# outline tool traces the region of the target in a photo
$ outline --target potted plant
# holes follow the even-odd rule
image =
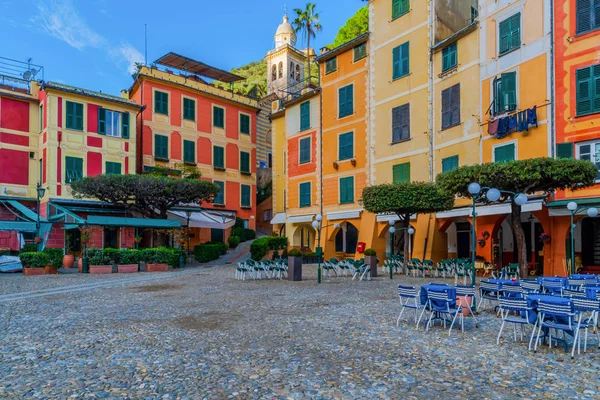
[[[62,266],[63,262],[63,250],[60,248],[44,248],[44,253],[48,256],[49,262],[45,267],[45,274],[58,274],[58,269]]]
[[[135,249],[122,249],[119,254],[118,260],[118,273],[133,273],[139,271],[139,264],[141,260],[142,256],[142,251]]]
[[[543,231],[539,238],[541,242],[542,242],[545,244],[550,244],[551,242],[551,237],[548,233],[544,232]]]
[[[40,252],[24,252],[19,255],[19,257],[23,266],[23,272],[25,276],[41,275],[45,274],[45,268],[49,263],[49,258],[46,253]]]
[[[355,158],[351,158],[350,161],[350,162],[352,166],[356,166],[356,162],[357,163]]]
[[[334,169],[338,170],[337,169],[339,168],[339,164],[338,161],[333,161],[333,165]]]
[[[112,260],[106,255],[104,250],[100,249],[88,249],[88,253],[89,271],[90,274],[112,274],[113,270]]]
[[[490,237],[490,233],[487,231],[483,231],[482,233],[482,237],[486,240],[488,240]]]
[[[303,255],[301,251],[297,249],[292,249],[287,252],[288,258],[288,280],[295,281],[302,281],[302,273]]]
[[[137,236],[137,234],[134,238],[134,242],[138,244],[142,241],[142,237],[141,236]]]
[[[477,241],[480,246],[480,247],[484,247],[486,243],[486,240],[483,238],[479,238],[478,241]]]
[[[364,251],[365,259],[365,264],[369,266],[370,268],[370,276],[372,277],[376,277],[377,275],[377,265],[378,261],[377,259],[376,252],[374,249],[370,248],[371,249],[367,249]]]
[[[71,233],[67,233],[65,237],[65,248],[66,250],[64,255],[63,256],[62,261],[62,265],[66,268],[68,269],[73,267],[75,262],[75,258],[73,254],[71,252],[70,242],[71,242],[72,235]]]
[[[143,258],[146,264],[146,270],[149,272],[164,272],[168,271],[169,262],[169,258],[170,254],[166,252],[164,248],[153,248],[149,249],[145,249],[143,254]]]

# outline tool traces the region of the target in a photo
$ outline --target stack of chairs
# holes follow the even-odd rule
[[[354,271],[353,270],[352,280],[356,279],[354,278],[359,278],[359,281],[362,281],[364,279],[370,280],[371,278],[370,270],[370,266],[364,263],[364,259],[359,259],[361,260],[353,260],[352,264]]]

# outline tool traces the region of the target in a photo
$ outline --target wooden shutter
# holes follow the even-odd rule
[[[456,84],[450,88],[451,90],[451,125],[454,126],[460,124],[460,84]]]
[[[410,5],[410,0],[402,0],[400,1],[401,7],[400,5],[401,13],[402,14],[406,13],[409,11]]]
[[[449,48],[450,47],[447,47],[443,49],[442,54],[442,71],[446,71],[446,70],[450,69]]]
[[[130,131],[129,126],[130,114],[127,112],[123,112],[122,114],[121,112],[122,130],[121,128],[122,134],[122,138],[127,139],[131,138],[130,137]]]
[[[186,140],[184,140],[184,162],[193,163],[195,163],[195,142]]]
[[[299,140],[299,146],[300,150],[299,159],[300,163],[306,163],[311,161],[311,139],[309,138],[304,138]]]
[[[339,135],[338,153],[339,160],[345,160],[350,159],[354,157],[353,144],[354,134],[351,132]]]
[[[241,127],[240,128],[240,132],[246,134],[250,134],[250,118],[248,115],[242,114],[240,116]]]
[[[214,183],[220,187],[220,191],[219,192],[215,197],[213,201],[214,204],[218,204],[220,205],[225,204],[225,199],[224,186],[225,188],[224,182],[219,181],[215,181],[212,183]]]
[[[249,173],[250,171],[250,154],[247,152],[240,152],[240,164],[241,164],[240,168],[241,172],[244,172]]]
[[[340,99],[339,110],[340,118],[353,114],[354,111],[353,106],[353,85],[350,85],[340,89]]]
[[[576,6],[577,10],[577,20],[576,29],[577,33],[581,33],[586,32],[592,29],[592,15],[593,11],[592,6],[592,0],[577,0]],[[597,16],[596,19],[600,18],[600,16]]]
[[[450,68],[455,67],[457,64],[457,43],[455,43],[450,46],[450,57],[449,55],[450,63]]]
[[[516,72],[510,72],[501,74],[501,88],[502,104],[505,109],[500,111],[512,111],[516,110]]]
[[[593,111],[596,113],[600,112],[600,63],[591,67],[592,69],[592,79],[593,87],[592,91],[593,95]],[[597,20],[600,19],[600,0],[596,0],[598,5],[597,6]]]
[[[392,3],[392,19],[394,19],[401,15],[402,14],[401,10],[402,4],[402,0],[393,0]]]
[[[399,47],[395,47],[392,51],[393,65],[392,72],[393,70],[393,79],[398,79],[401,75],[401,46],[397,46]]]
[[[402,137],[402,106],[392,108],[392,143],[400,141]]]
[[[515,144],[507,144],[509,145],[499,146],[494,149],[494,158],[495,162],[502,162],[511,161],[515,159]]]
[[[214,146],[214,151],[213,149],[214,154],[214,158],[213,163],[214,167],[220,168],[224,168],[224,147]]]
[[[402,164],[398,164],[393,166],[393,183],[397,183],[410,182],[410,163],[404,163]]]
[[[518,13],[510,17],[510,34],[511,38],[510,43],[510,50],[520,47],[521,44],[520,31],[521,15],[522,14]]]
[[[250,186],[246,185],[241,185],[241,206],[244,207],[249,207],[251,206],[250,195]]]
[[[451,123],[452,114],[451,109],[451,87],[442,91],[442,129],[446,129],[446,128],[450,127]]]
[[[453,156],[446,158],[445,157],[442,161],[442,173],[448,172],[454,170],[458,168],[458,155],[454,156]]]
[[[340,188],[340,204],[349,203],[354,203],[354,177],[347,177],[345,178],[341,178],[339,182]]]
[[[409,54],[409,42],[407,42],[401,45],[401,64],[402,76],[407,75],[408,75],[410,71]]]
[[[76,129],[81,130],[83,130],[83,104],[79,103],[75,103],[75,123]]]
[[[557,146],[557,158],[574,158],[573,155],[573,143],[567,143],[558,143]]]
[[[299,186],[299,193],[300,191],[299,200],[299,206],[301,207],[306,206],[310,206],[311,202],[311,186],[309,182],[305,182],[307,183],[301,183]]]
[[[300,129],[301,131],[306,130],[310,128],[310,101],[308,101],[301,104],[300,109],[301,118],[300,125]]]
[[[68,101],[66,103],[66,128],[72,129],[74,125],[74,118],[73,103]]]
[[[592,68],[589,67],[576,70],[576,79],[577,83],[576,94],[577,101],[576,102],[577,116],[586,115],[592,113],[593,109],[592,100],[592,89],[593,85],[592,76]]]
[[[500,39],[499,48],[499,53],[501,54],[509,51],[510,47],[510,40],[511,42],[510,36],[511,32],[510,27],[510,19],[502,21],[499,25],[499,35]]]

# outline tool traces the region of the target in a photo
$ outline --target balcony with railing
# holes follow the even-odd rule
[[[23,93],[30,93],[30,82],[36,80],[43,80],[43,67],[38,65],[32,64],[30,59],[26,62],[0,57],[0,88]]]

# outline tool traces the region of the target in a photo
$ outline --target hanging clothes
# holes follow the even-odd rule
[[[495,120],[490,120],[488,123],[488,134],[492,136],[495,136],[498,132],[498,128],[499,120],[497,119],[493,119]]]
[[[517,131],[520,132],[528,131],[528,125],[527,110],[524,110],[518,113]]]
[[[509,118],[507,117],[500,117],[498,121],[498,125],[497,138],[499,139],[505,137],[509,132]]]
[[[538,127],[537,112],[537,106],[534,106],[532,109],[528,109],[527,112],[527,121],[529,125],[535,125],[535,127]]]
[[[512,133],[517,131],[517,114],[512,114],[514,115],[509,116],[509,124],[508,122],[509,128],[509,133]]]

